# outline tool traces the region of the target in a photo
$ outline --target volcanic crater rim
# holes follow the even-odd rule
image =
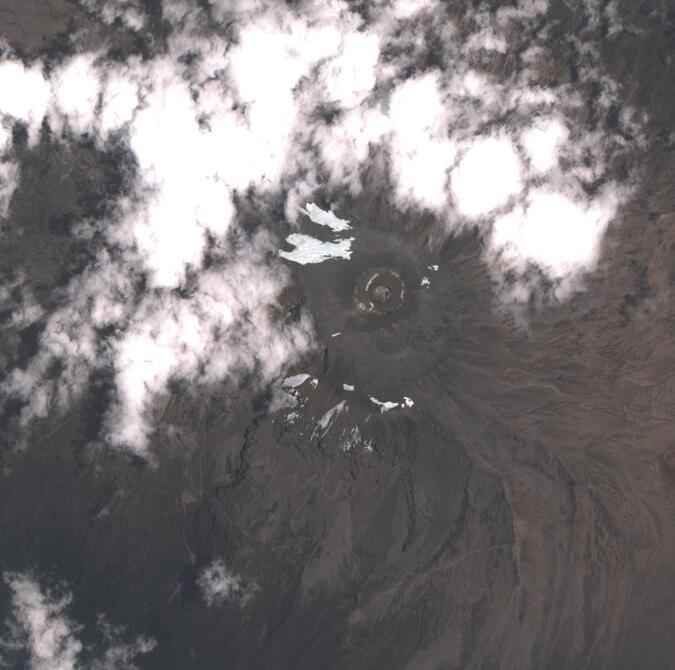
[[[390,313],[400,309],[404,303],[406,295],[406,284],[398,271],[387,267],[377,267],[367,269],[359,275],[355,283],[353,295],[356,308],[363,312],[379,315]]]

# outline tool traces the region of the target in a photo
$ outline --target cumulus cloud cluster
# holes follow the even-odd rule
[[[0,124],[0,221],[6,218],[9,210],[9,206],[13,195],[19,183],[19,166],[9,155],[12,142],[11,129],[5,126]]]
[[[199,575],[198,584],[203,598],[209,606],[217,606],[229,602],[235,602],[244,606],[253,596],[258,588],[254,582],[248,582],[241,577],[228,570],[223,560],[217,559],[204,568]]]
[[[142,4],[139,0],[82,0],[82,4],[88,9],[98,14],[106,23],[111,24],[118,22],[133,30],[137,31],[143,29],[146,23],[147,18],[144,12]]]
[[[473,12],[468,33],[460,35],[437,2],[373,2],[365,18],[343,0],[308,1],[298,8],[249,0],[213,1],[206,7],[175,0],[164,0],[163,17],[173,30],[153,58],[110,61],[103,50],[78,54],[47,70],[39,60],[28,66],[10,55],[0,62],[0,90],[14,92],[0,97],[2,129],[19,120],[26,126],[30,147],[38,143],[43,122],[48,124],[56,141],[67,142],[86,133],[102,151],[122,145],[136,161],[130,189],[119,197],[106,220],[81,222],[74,234],[104,239],[94,262],[72,281],[46,319],[39,352],[25,369],[14,370],[1,387],[5,395],[23,399],[22,424],[67,406],[85,390],[90,373],[100,367],[111,371],[115,387],[103,434],[112,443],[143,452],[152,432],[151,403],[174,377],[207,384],[251,370],[263,384],[279,375],[287,364],[313,344],[309,317],[290,323],[273,319],[270,307],[290,278],[274,252],[279,243],[268,226],[253,233],[239,224],[241,196],[284,196],[286,221],[274,221],[279,237],[298,220],[304,206],[320,188],[361,192],[363,169],[375,152],[385,157],[393,198],[401,209],[431,209],[448,232],[476,225],[487,235],[486,259],[497,281],[516,276],[503,294],[511,301],[524,301],[533,287],[528,278],[532,265],[549,278],[563,298],[596,260],[602,237],[622,198],[621,190],[605,174],[613,156],[628,146],[624,131],[636,128],[628,110],[621,114],[614,132],[571,119],[586,104],[574,87],[591,83],[601,92],[594,103],[600,116],[616,104],[616,87],[597,67],[597,54],[587,48],[578,82],[544,86],[536,77],[546,44],[533,44],[511,71],[476,67],[476,58],[507,53],[514,22],[524,24],[546,12],[547,0],[523,0],[498,12]],[[118,19],[135,30],[147,20],[139,3],[86,0],[86,6],[110,24]],[[0,134],[0,216],[6,213],[21,170],[11,159],[11,136]],[[427,35],[438,35],[434,65],[418,66],[428,60]],[[296,232],[288,239],[301,249],[310,242]],[[228,27],[230,38],[212,29],[214,24]],[[333,250],[348,258],[348,248]]]
[[[135,660],[138,656],[150,652],[155,646],[155,642],[142,636],[129,643],[122,642],[124,630],[107,622],[104,617],[99,617],[98,625],[104,648],[100,650],[86,649],[78,637],[82,628],[66,613],[72,601],[72,594],[61,588],[59,593],[52,589],[44,588],[36,578],[30,574],[9,572],[4,574],[4,580],[11,591],[11,614],[6,623],[8,634],[0,640],[0,661],[9,663],[8,659],[18,652],[26,654],[30,670],[133,670],[137,668]]]

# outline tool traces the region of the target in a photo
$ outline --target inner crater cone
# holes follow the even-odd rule
[[[403,305],[405,298],[405,283],[398,272],[389,268],[371,268],[362,273],[357,279],[354,289],[354,301],[357,309],[364,312],[376,314],[386,314],[397,310]]]

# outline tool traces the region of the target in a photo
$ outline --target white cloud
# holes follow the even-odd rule
[[[11,310],[11,325],[15,328],[19,330],[23,329],[41,319],[44,315],[44,311],[37,303],[31,291],[25,284],[25,278],[23,273],[18,273],[18,276],[0,285],[0,302],[7,310]]]
[[[376,34],[360,32],[348,32],[341,41],[337,56],[326,61],[321,76],[326,95],[331,101],[336,101],[346,107],[353,107],[362,101],[365,96],[369,94],[375,85],[376,77],[376,66],[379,55],[379,39]]]
[[[1,124],[0,125],[0,155],[2,155],[11,147],[12,141],[12,134],[10,129]]]
[[[473,21],[476,25],[476,30],[467,39],[463,48],[477,50],[495,51],[499,53],[506,53],[508,49],[508,43],[502,31],[503,26],[495,23],[494,16],[488,11],[480,11],[473,14]]]
[[[305,318],[296,326],[284,329],[272,323],[267,306],[273,303],[285,274],[282,269],[262,262],[262,250],[248,249],[238,261],[231,260],[225,267],[201,273],[193,294],[188,298],[180,298],[172,294],[152,295],[142,302],[125,332],[112,347],[118,402],[109,417],[108,426],[111,441],[122,446],[144,447],[152,427],[148,424],[149,404],[154,396],[162,392],[172,376],[203,383],[214,383],[235,374],[257,367],[261,381],[270,381],[300,351],[307,349],[311,343],[310,326]]]
[[[50,86],[43,75],[41,65],[35,65],[29,68],[25,67],[19,60],[7,60],[0,63],[0,114],[4,114],[27,123],[29,142],[32,146],[37,142],[42,121],[48,109],[51,93]]]
[[[106,648],[101,657],[93,660],[89,666],[89,670],[138,670],[139,666],[135,662],[137,657],[151,652],[157,645],[156,641],[143,635],[130,642],[126,641],[126,632],[124,626],[113,625],[103,615],[99,615],[97,623]]]
[[[521,167],[517,153],[511,141],[505,137],[487,137],[473,141],[452,174],[452,192],[459,211],[464,215],[470,217],[478,217],[488,214],[497,208],[506,204],[509,198],[519,193],[522,188]]]
[[[142,29],[147,21],[141,3],[136,0],[82,0],[83,4],[91,10],[98,12],[100,17],[108,24],[113,24],[117,19],[129,28],[137,31]]]
[[[19,167],[17,163],[10,161],[0,161],[0,219],[6,218],[9,212],[10,204],[14,193],[20,182],[20,178]]]
[[[533,18],[545,13],[548,11],[549,4],[548,0],[518,0],[515,7],[503,7],[498,10],[497,16],[500,21],[504,21],[508,19],[524,19]]]
[[[550,277],[560,283],[558,293],[563,296],[574,287],[572,283],[580,273],[594,265],[597,259],[605,229],[616,212],[617,198],[611,191],[589,204],[580,203],[562,194],[539,188],[530,194],[525,204],[516,208],[496,221],[489,242],[489,253],[506,263],[508,267],[524,274],[528,263],[534,263]]]
[[[391,97],[389,113],[393,130],[392,149],[397,198],[404,203],[414,202],[432,209],[439,209],[447,204],[447,173],[455,158],[457,150],[455,143],[447,137],[447,113],[437,76],[432,73],[416,79],[408,80],[395,89]]]
[[[390,3],[393,15],[398,19],[408,19],[421,12],[434,8],[436,4],[433,0],[397,0]]]
[[[232,188],[245,186],[265,169],[266,161],[258,161],[248,173],[228,158],[233,144],[220,145],[225,129],[246,145],[252,136],[231,111],[212,112],[213,134],[200,125],[201,110],[174,65],[163,60],[148,67],[136,62],[100,76],[92,59],[81,57],[65,64],[54,76],[54,107],[50,119],[65,119],[74,132],[98,129],[103,145],[108,134],[126,124],[130,147],[139,163],[135,194],[121,199],[114,220],[103,227],[110,244],[122,250],[124,254],[104,254],[94,266],[70,285],[68,303],[49,317],[38,355],[25,370],[14,370],[3,384],[5,393],[21,396],[29,403],[23,412],[24,420],[45,415],[53,408],[64,409],[85,388],[90,371],[97,366],[112,364],[117,382],[117,400],[105,424],[112,442],[143,451],[152,427],[148,423],[153,395],[161,392],[174,374],[209,383],[257,366],[262,381],[271,378],[312,340],[306,318],[296,328],[278,328],[271,323],[267,309],[285,283],[286,273],[264,259],[273,241],[260,235],[249,241],[238,236],[236,253],[226,241],[234,216]],[[209,236],[218,241],[215,254],[223,267],[200,275],[195,292],[183,300],[170,292],[183,284],[188,270],[201,268]],[[135,304],[133,282],[144,271],[153,290]],[[113,324],[120,329],[110,342],[99,343],[92,327]],[[103,95],[102,116],[98,119],[91,108],[100,84]],[[57,380],[48,379],[47,371],[55,360],[62,361],[63,371]],[[200,372],[208,356],[208,372]]]
[[[133,72],[138,69],[138,63],[128,69],[121,67],[107,68],[104,75],[105,79],[102,88],[100,116],[97,121],[100,136],[106,138],[113,132],[121,128],[132,120],[134,112],[139,104],[139,85]]]
[[[198,580],[198,584],[204,599],[209,606],[216,606],[235,601],[242,605],[246,605],[256,592],[258,587],[254,582],[247,583],[242,577],[231,572],[227,568],[223,560],[217,559],[202,570]]]
[[[72,593],[59,586],[59,592],[42,586],[34,576],[24,573],[6,572],[3,579],[11,591],[11,615],[7,623],[10,637],[0,640],[0,648],[10,651],[27,651],[30,670],[137,670],[136,657],[149,652],[157,645],[153,640],[142,636],[129,643],[124,641],[124,627],[111,625],[102,615],[98,617],[98,631],[102,636],[105,649],[100,653],[93,649],[86,649],[78,637],[83,628],[67,615],[67,611],[72,602]],[[93,656],[94,660],[86,662],[84,656]]]
[[[618,7],[618,0],[611,0],[605,7],[605,13],[608,24],[607,34],[610,37],[621,32],[625,29]]]
[[[57,110],[51,114],[50,125],[59,135],[66,126],[77,134],[82,134],[91,128],[95,116],[100,93],[100,75],[97,69],[92,66],[97,54],[83,54],[72,58],[54,72],[50,79],[52,87],[53,102]]]
[[[70,603],[72,598],[69,594],[59,597],[42,590],[39,584],[28,576],[16,573],[5,573],[5,580],[12,591],[12,610],[14,617],[12,638],[7,645],[15,648],[25,645],[29,653],[30,670],[76,670],[78,657],[82,650],[82,645],[76,636],[78,629],[74,622],[65,615],[64,611]]]
[[[312,124],[307,127],[306,132],[308,136],[307,140],[314,143],[319,154],[322,168],[326,171],[329,183],[335,187],[349,189],[354,195],[361,192],[360,168],[366,162],[370,149],[383,141],[383,137],[391,131],[391,121],[387,115],[377,108],[364,103],[361,107],[344,112],[339,118],[328,126]],[[309,179],[293,185],[298,192],[299,201],[306,199],[318,186],[318,179],[315,185]],[[288,219],[294,220],[293,212],[287,210]],[[304,188],[308,180],[308,188]]]
[[[132,188],[118,198],[109,218],[76,226],[77,233],[103,240],[95,262],[65,289],[48,315],[38,354],[25,369],[8,371],[1,391],[25,399],[23,423],[67,406],[85,390],[91,371],[106,366],[114,376],[116,392],[104,426],[110,441],[143,452],[152,432],[153,401],[176,376],[203,385],[255,370],[261,385],[275,379],[314,342],[308,315],[291,324],[272,320],[269,310],[291,277],[275,255],[278,239],[243,231],[235,204],[251,189],[253,203],[284,193],[286,218],[295,223],[303,205],[323,187],[360,193],[362,172],[373,154],[383,159],[398,207],[431,209],[449,232],[469,222],[481,226],[490,241],[485,257],[497,281],[513,270],[521,274],[533,263],[562,289],[595,265],[604,232],[623,196],[608,176],[613,156],[632,144],[619,134],[571,123],[566,116],[582,99],[571,85],[547,88],[536,81],[538,59],[547,53],[545,40],[538,40],[519,71],[497,76],[472,69],[466,45],[435,3],[377,3],[368,25],[341,0],[307,2],[302,11],[253,0],[212,2],[215,19],[232,22],[233,42],[209,34],[196,6],[175,1],[163,4],[164,18],[174,24],[165,54],[110,64],[93,52],[67,58],[47,76],[40,63],[27,68],[15,59],[0,60],[0,145],[5,153],[0,168],[0,216],[6,214],[19,177],[7,132],[15,119],[26,123],[33,146],[45,117],[56,132],[90,133],[104,151],[113,137],[132,153],[136,169],[126,177]],[[469,47],[502,50],[506,24],[528,20],[548,9],[544,0],[522,0],[514,7],[475,16]],[[350,256],[352,238],[326,242],[295,232],[286,239],[297,248],[277,255],[300,264]],[[594,82],[602,93],[598,103],[603,110],[618,101],[618,86],[601,72],[595,50],[585,48],[581,82]],[[144,18],[139,2],[90,1],[107,22],[119,16],[132,27]],[[446,68],[412,69],[428,48],[425,29],[443,35],[437,57]],[[340,234],[348,221],[308,206],[304,213]],[[609,184],[603,193],[588,197],[579,184],[603,177]],[[620,114],[619,125],[633,133],[639,125],[628,112]],[[518,301],[534,287],[522,279]],[[189,50],[196,56],[189,66],[181,57]],[[96,330],[103,325],[114,327],[105,338]],[[59,363],[59,377],[48,374]]]
[[[521,136],[521,142],[531,162],[533,170],[538,173],[544,173],[553,168],[557,163],[558,149],[569,138],[569,132],[561,120],[556,118],[550,118],[541,121],[537,121],[523,132]]]

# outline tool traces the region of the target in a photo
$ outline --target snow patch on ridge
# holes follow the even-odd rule
[[[300,386],[310,379],[310,375],[305,373],[301,373],[287,378],[282,381],[282,387],[285,388],[294,389]]]
[[[404,396],[403,400],[399,402],[387,401],[381,401],[376,398],[372,396],[368,398],[376,405],[380,408],[380,412],[384,413],[397,408],[409,408],[413,407],[415,403],[410,397]]]
[[[341,414],[346,408],[346,401],[342,401],[336,405],[325,413],[317,423],[317,429],[320,429],[321,435],[322,436],[326,434],[335,418]]]
[[[292,233],[286,239],[287,243],[295,247],[291,252],[280,251],[279,256],[292,262],[303,265],[321,263],[329,259],[349,259],[352,252],[351,248],[354,238],[341,239],[336,241],[322,241],[308,235],[300,233]],[[337,234],[351,229],[348,220],[340,219],[331,211],[323,210],[313,203],[307,203],[303,211],[313,222],[331,229]]]
[[[287,242],[296,248],[289,252],[283,251],[279,251],[279,256],[292,262],[303,265],[321,263],[330,259],[350,259],[352,251],[351,248],[354,238],[350,238],[334,242],[323,242],[308,235],[297,233],[293,233],[286,238]]]
[[[326,211],[321,209],[314,203],[308,203],[303,210],[312,221],[320,225],[326,226],[330,228],[335,232],[342,232],[350,229],[351,227],[348,220],[338,218],[333,211]]]

